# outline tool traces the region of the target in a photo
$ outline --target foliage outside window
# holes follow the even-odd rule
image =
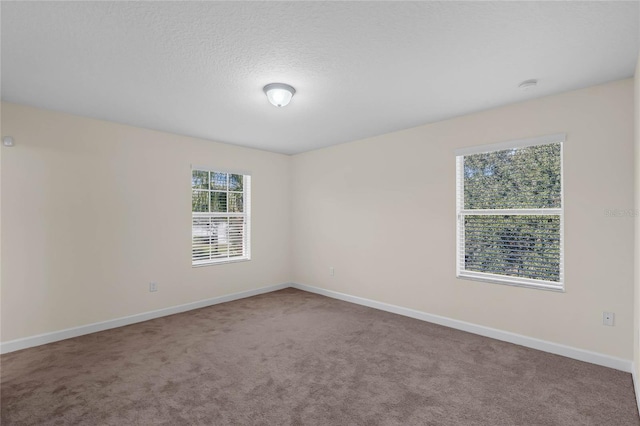
[[[249,236],[250,228],[250,176],[246,175],[195,169],[192,172],[192,265],[196,266],[250,259],[250,240]]]
[[[457,273],[459,277],[523,286],[557,290],[564,290],[563,263],[563,205],[562,182],[562,145],[565,135],[555,135],[547,137],[459,150],[457,154]]]

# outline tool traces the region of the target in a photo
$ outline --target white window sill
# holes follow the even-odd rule
[[[225,259],[210,261],[194,264],[192,262],[192,267],[195,268],[217,265],[233,263],[246,262],[251,260],[251,258],[249,257],[239,257],[237,258]]]
[[[564,283],[557,283],[546,281],[540,281],[525,279],[520,279],[504,276],[472,272],[461,272],[457,274],[456,278],[490,283],[542,290],[565,293]]]

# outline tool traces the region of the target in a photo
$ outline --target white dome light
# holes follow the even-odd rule
[[[282,83],[273,83],[266,85],[263,89],[270,103],[278,107],[283,107],[289,104],[293,96],[296,92],[292,86]]]

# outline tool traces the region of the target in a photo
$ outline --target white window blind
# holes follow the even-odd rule
[[[457,277],[522,286],[564,291],[562,159],[562,148],[565,135],[552,135],[539,138],[463,149],[456,152],[457,160]]]
[[[251,179],[249,175],[192,169],[192,266],[200,266],[210,264],[250,259],[250,189]]]

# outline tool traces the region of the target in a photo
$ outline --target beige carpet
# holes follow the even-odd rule
[[[3,355],[2,359],[1,425],[309,425],[640,425],[630,374],[605,368],[292,289],[285,290]]]

